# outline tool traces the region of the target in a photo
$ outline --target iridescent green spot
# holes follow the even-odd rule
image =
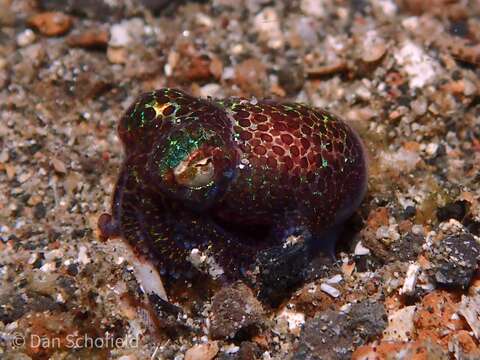
[[[130,113],[128,118],[126,122],[127,123],[126,126],[128,131],[131,131],[133,127],[134,128],[140,127],[139,126],[137,116],[138,106],[139,104],[137,103],[134,108],[132,112]]]
[[[324,114],[323,113],[322,118],[324,122],[328,122],[330,119],[328,115]]]
[[[233,103],[231,106],[232,109],[235,110],[239,107],[240,107],[240,104],[238,103]]]
[[[322,167],[327,167],[328,165],[328,161],[326,159],[322,159]]]
[[[160,105],[154,100],[152,100],[148,103],[142,105],[142,102],[138,102],[135,106],[133,110],[129,115],[127,122],[127,128],[129,131],[133,129],[145,127],[149,122],[151,120],[152,114],[148,114],[147,110],[151,108],[154,110],[155,114],[152,118],[158,117],[159,113],[161,116],[161,110],[158,106]]]
[[[191,134],[183,133],[179,136],[170,140],[167,146],[166,152],[161,161],[159,165],[159,170],[161,174],[164,174],[167,170],[172,169],[179,165],[191,152],[199,148],[203,142],[204,142],[212,136],[204,131],[202,131],[196,136]]]

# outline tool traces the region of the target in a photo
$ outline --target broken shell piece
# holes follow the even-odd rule
[[[399,293],[403,294],[410,295],[414,292],[418,277],[420,270],[420,266],[416,263],[409,265],[403,286]]]
[[[354,255],[359,256],[368,255],[370,254],[370,250],[364,246],[363,245],[361,241],[360,241],[355,245]]]
[[[326,283],[322,283],[320,286],[320,288],[321,290],[334,298],[338,298],[340,295],[341,294],[339,290],[332,286]]]
[[[387,341],[409,341],[414,333],[414,317],[416,310],[416,306],[408,306],[403,308],[396,311],[388,316],[388,320],[389,324],[387,328],[384,332],[384,336],[382,340]]]
[[[462,298],[459,309],[459,313],[464,317],[474,333],[476,338],[480,340],[480,295],[478,294],[474,296],[462,296]]]

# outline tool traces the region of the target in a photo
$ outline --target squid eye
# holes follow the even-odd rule
[[[192,189],[197,189],[202,188],[212,183],[214,179],[215,172],[212,156],[194,160],[188,159],[181,162],[178,166],[173,169],[174,176],[177,183]]]

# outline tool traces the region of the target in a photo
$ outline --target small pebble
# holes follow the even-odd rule
[[[254,21],[254,26],[255,30],[259,33],[260,40],[265,42],[269,48],[274,49],[281,49],[284,45],[284,38],[283,33],[280,28],[280,20],[278,15],[274,8],[266,8],[261,12],[255,16]]]
[[[44,12],[31,16],[28,20],[28,24],[33,27],[37,29],[41,34],[48,36],[59,36],[64,34],[69,31],[73,24],[73,19],[68,15],[64,14],[60,12]]]
[[[311,16],[322,19],[326,17],[328,13],[326,9],[325,8],[325,3],[324,1],[312,0],[302,0],[300,4],[301,9],[306,15]]]
[[[107,58],[111,63],[116,64],[125,64],[127,60],[128,54],[127,50],[124,48],[108,47],[107,52]]]
[[[399,65],[406,73],[409,77],[409,84],[411,88],[421,88],[432,82],[438,76],[439,66],[436,60],[426,53],[424,49],[410,40],[406,40],[402,45],[398,51],[394,53],[395,59]]]
[[[359,256],[368,255],[370,254],[370,250],[368,248],[364,247],[360,240],[355,246],[354,255]]]
[[[235,69],[235,75],[236,81],[242,90],[251,95],[259,97],[263,96],[264,85],[267,80],[267,74],[265,65],[258,59],[252,58],[253,59],[248,59],[239,64]]]
[[[211,360],[218,354],[219,348],[217,341],[214,341],[203,344],[196,345],[189,349],[185,354],[184,360]]]
[[[17,41],[18,46],[23,47],[27,46],[31,44],[36,41],[36,36],[34,32],[30,29],[27,29],[22,32],[18,34],[16,39]]]
[[[41,203],[40,203],[36,205],[34,209],[34,217],[38,220],[39,220],[43,219],[46,215],[46,210],[45,206]]]
[[[425,150],[428,155],[433,156],[437,151],[439,144],[437,143],[429,143],[426,148]]]
[[[369,63],[373,63],[378,61],[386,54],[387,48],[385,42],[375,31],[367,32],[366,39],[362,39],[362,51],[361,58],[363,62]]]
[[[428,104],[425,98],[423,97],[419,97],[410,103],[412,110],[416,115],[420,116],[425,114],[426,113]]]
[[[437,242],[433,243],[428,252],[428,257],[432,264],[432,270],[434,278],[438,284],[450,287],[466,289],[468,286],[476,269],[477,263],[480,259],[480,246],[471,234],[459,234],[447,237]]]
[[[67,171],[66,165],[60,160],[56,158],[52,158],[51,161],[52,164],[55,170],[56,171],[60,173],[65,174]]]
[[[322,283],[320,286],[320,288],[321,290],[334,298],[338,298],[341,294],[339,290],[330,285],[326,283]]]
[[[128,22],[121,22],[123,23],[114,24],[110,29],[110,35],[109,46],[116,47],[124,47],[128,45],[131,41],[132,39],[129,33],[128,26]]]
[[[207,97],[218,98],[222,97],[222,87],[218,84],[214,83],[210,83],[205,85],[200,88],[200,95],[203,97]]]
[[[96,48],[103,49],[107,46],[109,39],[109,34],[107,31],[99,29],[88,29],[78,34],[74,34],[70,35],[67,39],[67,44],[72,47],[91,48]]]
[[[260,329],[264,321],[264,311],[260,302],[256,299],[251,290],[245,285],[241,283],[237,283],[230,287],[223,288],[215,294],[212,300],[212,304],[210,320],[210,336],[215,339],[235,338],[239,332],[244,336],[248,334],[252,335]]]

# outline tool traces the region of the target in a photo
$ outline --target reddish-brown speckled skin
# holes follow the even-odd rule
[[[325,230],[343,221],[358,207],[366,188],[367,170],[361,141],[350,127],[330,113],[303,105],[270,101],[252,101],[241,99],[211,100],[194,98],[176,89],[163,89],[142,95],[128,110],[119,123],[118,131],[125,148],[125,161],[116,187],[112,209],[112,218],[103,218],[99,225],[105,237],[121,234],[138,253],[155,261],[163,272],[182,278],[188,271],[188,257],[192,248],[208,251],[224,269],[228,276],[235,277],[255,261],[255,253],[259,248],[271,246],[271,242],[253,244],[223,228],[220,224],[233,223],[243,226],[259,224],[271,227],[271,236],[279,245],[290,235],[296,233],[309,233],[313,241],[318,240]],[[207,186],[197,189],[186,188],[172,181],[171,171],[187,154],[199,149],[208,149],[212,154],[215,167],[215,180]]]
[[[229,189],[222,200],[218,211],[225,217],[233,221],[267,222],[275,219],[281,224],[288,220],[284,217],[295,215],[316,233],[345,219],[358,205],[365,191],[366,177],[366,168],[362,145],[358,137],[346,124],[330,113],[298,104],[267,101],[252,102],[243,100],[230,100],[223,103],[233,122],[234,135],[240,154],[240,165],[239,174],[232,182]]]

